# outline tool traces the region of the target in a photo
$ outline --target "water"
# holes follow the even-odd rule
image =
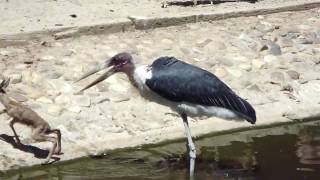
[[[302,124],[284,125],[284,126],[220,135],[202,138],[196,140],[198,155],[196,162],[195,180],[218,179],[287,179],[293,180],[312,179],[320,179],[320,121],[316,121]],[[38,180],[43,179],[65,180],[102,179],[126,179],[130,180],[141,179],[159,180],[166,179],[171,179],[175,180],[184,179],[188,179],[187,158],[185,141],[167,144],[155,147],[149,147],[141,149],[117,151],[100,158],[85,158],[74,162],[61,165],[56,165],[32,169],[13,171],[3,175],[0,174],[0,179],[34,179]]]

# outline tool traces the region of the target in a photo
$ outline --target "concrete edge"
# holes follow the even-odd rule
[[[289,11],[299,11],[311,9],[318,7],[320,7],[320,2],[315,2],[311,3],[306,3],[294,5],[276,7],[268,8],[263,8],[251,10],[240,10],[235,12],[217,13],[210,13],[198,14],[183,16],[172,16],[157,18],[152,18],[133,16],[127,17],[132,20],[135,26],[135,29],[139,30],[152,29],[152,28],[165,27],[190,23],[193,23],[205,21],[213,21],[239,17],[253,16],[269,14],[282,12]]]
[[[278,7],[263,8],[251,10],[242,10],[230,12],[222,13],[209,13],[197,14],[182,16],[184,15],[161,17],[154,17],[150,18],[146,17],[130,16],[127,18],[120,18],[112,21],[99,23],[97,24],[92,24],[81,26],[64,27],[53,29],[23,33],[14,34],[8,35],[0,35],[0,48],[11,46],[20,46],[27,45],[30,41],[34,40],[49,39],[61,39],[73,37],[78,37],[83,35],[102,34],[110,34],[119,32],[123,32],[137,30],[143,30],[157,28],[162,27],[175,26],[190,23],[194,23],[204,21],[213,21],[246,16],[252,16],[269,14],[282,12],[289,11],[299,11],[311,9],[315,8],[320,7],[320,0],[319,2],[305,3],[293,5],[286,5]]]
[[[274,127],[295,124],[300,124],[307,123],[320,120],[319,106],[314,106],[310,108],[295,108],[289,112],[285,113],[279,113],[271,115],[263,116],[264,118],[260,122],[253,126],[246,122],[239,124],[234,124],[230,121],[231,128],[212,128],[214,127],[218,127],[219,122],[227,122],[224,120],[215,119],[218,121],[207,121],[205,120],[200,123],[196,125],[191,125],[193,135],[193,139],[196,140],[212,136],[225,135],[223,134],[235,133],[253,130],[266,129]],[[163,139],[159,138],[163,133],[162,129],[156,129],[151,132],[147,135],[153,137],[143,144],[141,144],[134,139],[144,138],[147,134],[143,133],[133,138],[131,137],[122,139],[120,140],[128,142],[125,146],[115,147],[110,146],[110,144],[106,144],[106,146],[97,151],[94,155],[98,157],[120,150],[126,150],[138,148],[147,148],[153,146],[166,144],[170,143],[174,143],[185,139],[185,135],[183,130],[180,129],[183,127],[173,127],[169,129],[164,133],[170,133],[171,135],[169,139]],[[33,165],[27,166],[21,166],[9,169],[4,169],[0,170],[0,175],[7,175],[21,171],[29,170],[43,166],[35,162]],[[85,158],[89,158],[91,154],[88,152],[82,152],[77,155],[57,162],[50,166],[59,166],[64,164],[68,164]],[[119,139],[114,139],[109,142],[115,142],[119,141]],[[271,121],[267,120],[274,119]]]

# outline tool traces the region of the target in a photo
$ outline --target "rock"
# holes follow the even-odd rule
[[[285,37],[289,38],[290,39],[295,39],[299,37],[300,35],[300,33],[295,31],[290,31],[292,32],[288,32]]]
[[[96,87],[99,93],[100,92],[105,92],[109,91],[109,87],[105,84],[101,83],[99,84],[97,84]]]
[[[8,79],[9,77],[10,79],[10,83],[15,84],[20,83],[22,80],[22,75],[19,73],[14,73],[6,75]]]
[[[240,64],[239,67],[240,68],[246,71],[251,71],[252,67],[250,64]]]
[[[286,72],[292,80],[298,80],[300,76],[301,75],[297,72],[293,70],[290,70]]]
[[[63,108],[59,106],[55,105],[51,105],[47,107],[47,110],[48,114],[52,115],[53,116],[58,117],[62,114]]]
[[[234,62],[233,64],[232,60],[229,59],[224,57],[218,57],[214,59],[220,63],[218,64],[221,64],[229,67],[234,65]]]
[[[301,44],[311,44],[314,42],[312,40],[302,37],[300,37],[296,39],[296,43]]]
[[[241,33],[239,37],[239,38],[243,44],[244,44],[248,47],[252,49],[254,49],[257,45],[257,44],[256,40],[251,37],[247,34],[243,33]]]
[[[252,91],[261,92],[262,92],[262,91],[258,85],[257,84],[253,84],[249,86],[248,85],[247,89]]]
[[[281,84],[285,81],[285,77],[283,73],[281,72],[274,72],[272,73],[271,73],[270,77],[271,81],[269,82],[276,84]]]
[[[69,84],[61,80],[57,79],[52,79],[54,80],[49,80],[48,83],[51,87],[52,88],[57,91],[64,93],[72,93],[73,91],[73,87]]]
[[[293,40],[287,37],[281,37],[278,42],[281,47],[283,48],[288,47],[292,47],[294,42],[292,41]]]
[[[167,44],[173,44],[173,41],[169,39],[165,38],[166,39],[162,39],[161,42]]]
[[[243,76],[242,75],[242,72],[240,70],[233,68],[226,68],[226,69],[228,72],[229,73],[233,76],[238,78],[239,77]]]
[[[262,69],[266,68],[266,63],[264,61],[256,59],[255,59],[253,60],[252,61],[252,68],[255,69]]]
[[[224,42],[215,42],[214,47],[216,48],[214,49],[221,50],[225,50],[226,48],[226,46]]]
[[[85,96],[74,96],[72,99],[72,104],[83,107],[90,107],[91,103],[91,99],[89,97]]]
[[[269,23],[265,22],[261,22],[255,26],[255,30],[256,29],[261,32],[264,33],[268,33],[274,31],[275,27],[274,29],[274,26]]]
[[[53,35],[54,39],[57,40],[71,37],[75,36],[79,34],[79,30],[77,29],[70,29],[68,30],[56,33]]]
[[[70,95],[66,94],[61,94],[61,95],[56,97],[54,100],[55,103],[62,105],[66,105],[71,103],[71,100]]]
[[[218,77],[220,78],[225,77],[228,73],[224,67],[219,67],[215,68],[214,74]]]
[[[270,54],[275,55],[280,55],[282,54],[281,47],[277,44],[271,41],[270,40],[267,44],[269,51]]]
[[[294,89],[293,88],[290,84],[286,84],[281,87],[281,91],[284,91],[293,92]]]
[[[37,99],[38,102],[46,104],[53,104],[53,100],[46,97],[41,97]]]
[[[204,47],[213,41],[212,39],[204,39],[206,40],[201,40],[196,43],[196,44],[199,48],[203,48]]]
[[[62,75],[62,73],[52,70],[48,70],[45,74],[45,77],[51,79],[57,79],[61,77]]]
[[[55,60],[55,57],[50,55],[45,55],[47,56],[43,56],[38,59],[41,61],[51,61]]]
[[[80,113],[81,111],[81,107],[75,105],[73,106],[67,107],[66,109],[71,112],[76,113]]]
[[[265,56],[264,57],[264,61],[271,64],[272,63],[276,63],[277,60],[278,62],[278,58],[276,56],[272,55],[267,55]]]
[[[189,49],[185,48],[181,47],[183,48],[180,48],[180,51],[184,54],[189,55],[191,53]]]
[[[35,99],[37,99],[45,95],[45,90],[42,88],[38,86],[31,85],[25,86],[27,85],[21,85],[16,88],[18,92],[27,96],[30,98]]]
[[[15,100],[19,102],[25,102],[29,100],[23,95],[19,93],[15,92],[7,92],[9,96],[13,98]]]

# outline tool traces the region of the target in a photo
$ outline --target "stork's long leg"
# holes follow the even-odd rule
[[[188,124],[187,115],[184,113],[182,113],[181,116],[182,117],[185,129],[186,136],[187,136],[189,151],[190,163],[190,167],[189,171],[190,173],[190,177],[192,178],[194,174],[195,163],[196,155],[196,151],[195,146],[192,139],[191,131]]]

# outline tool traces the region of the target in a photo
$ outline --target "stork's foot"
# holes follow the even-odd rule
[[[48,165],[50,160],[51,159],[47,159],[40,164],[42,165]]]
[[[190,166],[189,170],[190,178],[191,179],[193,179],[195,166],[196,152],[196,150],[194,146],[189,146],[189,150]]]

